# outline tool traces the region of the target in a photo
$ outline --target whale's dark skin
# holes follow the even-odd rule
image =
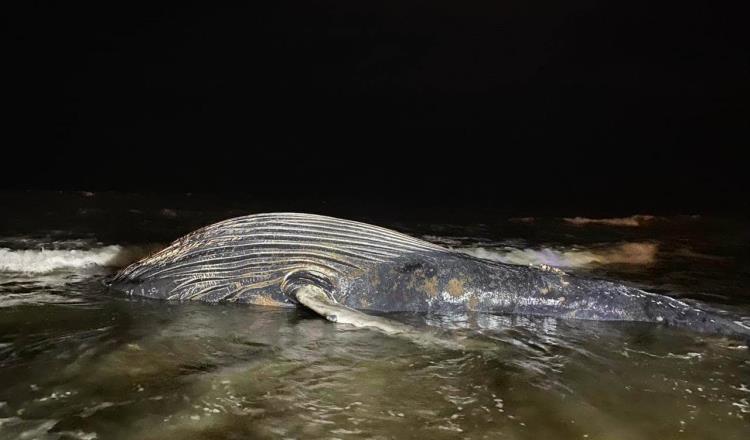
[[[308,214],[281,213],[254,215],[227,220],[201,229],[178,240],[162,251],[124,269],[111,280],[111,287],[129,294],[163,299],[250,303],[269,306],[292,307],[300,305],[295,293],[306,286],[313,286],[321,291],[333,305],[368,312],[427,312],[441,314],[475,312],[548,316],[569,319],[651,322],[681,327],[704,333],[748,337],[750,329],[735,318],[716,314],[678,300],[616,283],[570,275],[553,268],[510,265],[477,258],[389,230],[361,223]]]

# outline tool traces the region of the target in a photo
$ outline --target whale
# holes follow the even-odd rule
[[[233,218],[206,226],[178,239],[162,250],[122,269],[106,282],[111,288],[124,294],[174,301],[230,302],[275,307],[299,307],[306,308],[332,321],[375,327],[388,332],[405,331],[404,327],[381,317],[390,312],[413,312],[444,315],[463,313],[480,313],[542,316],[562,319],[645,322],[688,329],[696,332],[746,338],[750,336],[750,328],[737,317],[702,307],[700,303],[684,301],[613,281],[576,275],[552,267],[514,265],[479,258],[379,226],[315,214],[295,213],[263,213]]]

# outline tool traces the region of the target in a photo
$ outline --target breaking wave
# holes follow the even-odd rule
[[[628,217],[614,218],[590,218],[582,217],[564,218],[563,220],[568,223],[579,226],[594,224],[612,226],[637,227],[642,226],[652,221],[657,218],[652,215],[633,215]]]
[[[543,264],[555,267],[573,268],[612,264],[648,265],[655,263],[658,250],[658,244],[646,242],[631,242],[603,248],[585,249],[544,248],[540,249],[519,249],[515,248],[489,249],[480,247],[474,248],[456,249],[460,251],[476,257],[512,264],[523,265],[538,265]]]
[[[45,273],[60,270],[71,270],[98,267],[122,267],[159,250],[163,246],[154,244],[142,246],[128,246],[112,245],[88,249],[44,250],[32,250],[28,249],[16,250],[5,248],[0,248],[0,271],[7,272],[34,273]]]

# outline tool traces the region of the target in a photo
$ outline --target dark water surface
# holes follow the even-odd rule
[[[750,315],[750,229],[744,219],[691,214],[650,217],[621,217],[601,222],[547,214],[530,218],[486,211],[456,215],[406,215],[373,207],[328,205],[302,201],[252,202],[183,195],[170,198],[143,195],[72,193],[4,193],[0,197],[4,209],[0,227],[0,439],[432,438],[603,439],[747,439],[750,435],[750,353],[745,343],[641,323],[605,323],[473,314],[448,317],[396,314],[393,318],[462,342],[463,348],[423,345],[409,340],[327,322],[306,311],[232,305],[182,304],[128,298],[105,290],[100,281],[121,266],[198,227],[227,217],[273,210],[292,210],[338,215],[381,225],[480,256],[520,264],[549,264],[568,271],[619,280],[670,295],[699,300],[746,317]]]

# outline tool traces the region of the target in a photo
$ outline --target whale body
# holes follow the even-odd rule
[[[161,251],[123,269],[110,282],[110,287],[128,294],[168,300],[197,300],[209,302],[232,302],[281,307],[306,306],[335,321],[337,314],[328,311],[421,312],[443,314],[474,312],[482,313],[548,316],[566,319],[651,322],[681,327],[700,332],[742,337],[750,335],[750,329],[737,319],[711,312],[679,300],[614,282],[577,276],[553,268],[512,265],[478,258],[378,226],[318,215],[295,213],[271,213],[238,217],[207,226],[177,240]]]

